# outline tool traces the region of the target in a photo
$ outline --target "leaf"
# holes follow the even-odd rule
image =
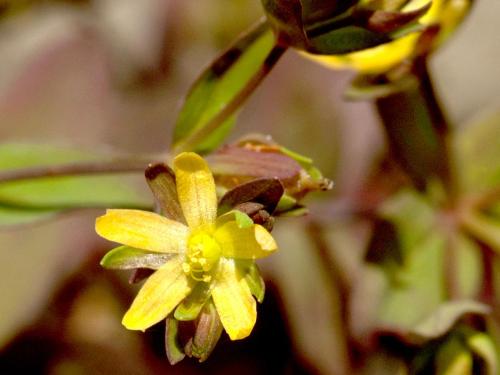
[[[386,281],[385,291],[380,301],[378,315],[378,326],[396,330],[404,331],[412,327],[437,308],[446,296],[443,283],[444,239],[439,233],[429,233],[427,238],[418,244],[417,248],[407,249],[403,248],[404,262],[398,273],[398,283],[391,283],[390,279]]]
[[[441,337],[450,331],[460,320],[469,315],[484,315],[489,314],[491,309],[487,305],[471,300],[462,300],[460,301],[451,301],[442,303],[435,311],[412,329],[410,335],[415,343],[421,343]]]
[[[221,143],[231,129],[234,122],[234,113],[247,96],[254,90],[262,78],[272,67],[284,51],[277,47],[274,35],[265,22],[261,22],[240,38],[231,46],[206,69],[190,89],[175,125],[173,141],[174,153],[182,151],[193,151],[204,153],[211,151]]]
[[[380,215],[395,226],[400,250],[392,263],[401,262],[399,267],[391,268],[392,273],[385,272],[385,287],[378,309],[378,326],[401,332],[408,332],[436,310],[445,299],[446,295],[444,282],[446,265],[449,261],[446,246],[453,246],[453,265],[456,269],[457,278],[456,283],[457,293],[464,298],[474,298],[481,283],[480,277],[482,270],[479,249],[461,233],[455,233],[453,241],[445,227],[439,222],[440,218],[433,207],[424,196],[413,191],[406,190],[399,193],[385,203],[380,210]]]
[[[0,208],[1,225],[12,225],[20,222],[25,223],[48,218],[66,209],[93,207],[122,207],[149,208],[151,204],[146,192],[139,189],[140,177],[108,175],[101,174],[97,175],[83,175],[33,178],[10,181],[0,182]],[[13,143],[0,145],[0,173],[11,174],[18,169],[41,167],[60,168],[70,163],[75,166],[79,163],[96,163],[100,161],[107,162],[116,156],[102,153],[78,151],[68,148],[31,144]]]
[[[483,115],[466,126],[456,133],[453,143],[455,154],[457,169],[457,173],[459,177],[464,191],[475,193],[497,187],[500,183],[500,157],[498,151],[500,148],[500,111],[497,110],[491,113]]]
[[[360,50],[376,46],[380,44],[389,42],[391,40],[388,36],[365,29],[365,28],[353,25],[333,30],[310,39],[308,52],[319,54],[343,54]]]
[[[8,226],[16,226],[21,225],[28,224],[53,218],[62,212],[60,210],[28,208],[20,207],[12,207],[0,205],[0,228]]]
[[[172,258],[173,254],[167,254],[155,253],[127,246],[120,246],[108,252],[102,259],[100,263],[104,268],[115,269],[130,269],[143,268],[158,269],[170,259]]]

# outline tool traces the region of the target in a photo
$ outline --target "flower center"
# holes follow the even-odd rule
[[[202,232],[200,233],[196,233],[191,235],[188,240],[186,258],[182,266],[185,273],[190,275],[194,280],[199,281],[209,282],[211,279],[210,271],[220,258],[221,250],[220,246],[211,235]]]

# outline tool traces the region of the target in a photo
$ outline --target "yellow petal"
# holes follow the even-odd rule
[[[189,230],[187,226],[154,213],[140,210],[133,210],[111,209],[103,216],[96,219],[96,232],[101,236],[109,240],[133,247],[152,251],[168,253],[175,253],[184,252],[186,247],[186,241]]]
[[[366,74],[375,74],[385,72],[413,54],[420,32],[415,32],[385,44],[371,48],[343,55],[329,56],[306,55],[322,64],[336,69],[343,68],[350,68]],[[424,16],[419,19],[419,23],[425,25],[429,25],[433,23],[439,23],[441,27],[438,41],[438,45],[443,42],[458,25],[468,10],[471,2],[467,0],[433,0],[431,8]],[[412,0],[402,9],[405,11],[411,11],[423,6],[429,1],[427,0]]]
[[[418,37],[418,33],[413,33],[388,43],[375,47],[343,55],[331,56],[308,55],[306,56],[326,66],[337,69],[350,68],[366,74],[376,74],[386,71],[406,58],[413,52]]]
[[[245,338],[250,334],[255,324],[257,315],[256,308],[256,303],[244,278],[238,273],[234,260],[221,259],[215,285],[212,291],[212,296],[223,326],[232,341]]]
[[[190,292],[192,289],[191,281],[185,274],[182,269],[183,256],[177,256],[169,261],[163,266],[148,278],[133,302],[130,308],[123,318],[122,323],[127,329],[134,330],[144,330],[165,318]]]
[[[192,228],[208,225],[212,225],[215,221],[217,212],[217,200],[214,180],[211,172],[203,158],[196,154],[191,152],[180,153],[175,159],[174,164],[178,196],[184,215],[188,224]]]
[[[269,255],[278,248],[273,238],[266,229],[259,225],[255,225],[245,228],[240,228],[235,221],[230,221],[217,228],[213,236],[219,244],[222,250],[222,256],[229,258],[244,259],[256,259],[265,257]]]

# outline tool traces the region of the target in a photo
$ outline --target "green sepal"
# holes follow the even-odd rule
[[[110,251],[101,259],[100,263],[104,268],[113,269],[130,269],[143,268],[158,269],[169,260],[177,254],[171,254],[155,253],[127,246],[120,246]]]
[[[281,198],[277,206],[276,210],[279,212],[285,212],[294,208],[297,204],[297,200],[289,195],[288,194],[284,194]]]
[[[242,212],[238,210],[234,210],[235,220],[239,228],[242,229],[251,227],[254,224],[252,220],[247,214]]]
[[[174,316],[176,320],[183,321],[190,321],[194,320],[198,317],[200,313],[207,301],[210,297],[211,289],[211,284],[204,282],[198,282],[194,289],[177,307],[174,312]]]
[[[173,365],[179,362],[185,358],[185,354],[183,349],[181,345],[179,344],[178,339],[179,323],[176,319],[171,317],[167,317],[166,321],[165,338],[165,348],[166,354],[170,364]]]
[[[249,287],[252,294],[257,300],[260,304],[263,302],[265,294],[265,285],[264,281],[261,276],[258,267],[254,261],[244,260],[238,260],[237,265],[241,271],[244,276],[246,282]]]

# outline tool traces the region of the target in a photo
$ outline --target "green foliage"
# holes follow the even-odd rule
[[[467,193],[476,193],[499,187],[500,181],[500,158],[497,156],[500,149],[500,113],[495,112],[483,115],[465,126],[455,135],[453,144],[456,160],[455,162],[463,191]]]
[[[433,313],[415,326],[410,332],[412,341],[419,342],[424,342],[436,339],[446,334],[461,320],[466,316],[477,315],[485,315],[491,312],[490,306],[471,300],[461,300],[459,301],[450,301],[442,303]]]
[[[249,88],[256,84],[258,74],[270,69],[274,63],[272,53],[276,42],[272,31],[267,28],[265,24],[258,24],[254,29],[239,39],[231,46],[204,71],[189,91],[176,123],[174,131],[173,146],[176,152],[188,150],[204,153],[214,150],[225,139],[234,124],[235,118],[234,114]]]
[[[133,187],[140,181],[129,176],[114,176],[110,174],[86,175],[73,175],[50,177],[51,169],[70,164],[109,161],[109,155],[74,150],[67,148],[29,144],[2,144],[0,148],[0,173],[14,171],[27,168],[44,168],[48,170],[46,176],[42,178],[36,177],[0,182],[0,219],[2,225],[13,225],[48,218],[63,211],[79,208],[98,207],[120,207],[124,206],[141,208],[150,207],[150,199],[138,188]]]

